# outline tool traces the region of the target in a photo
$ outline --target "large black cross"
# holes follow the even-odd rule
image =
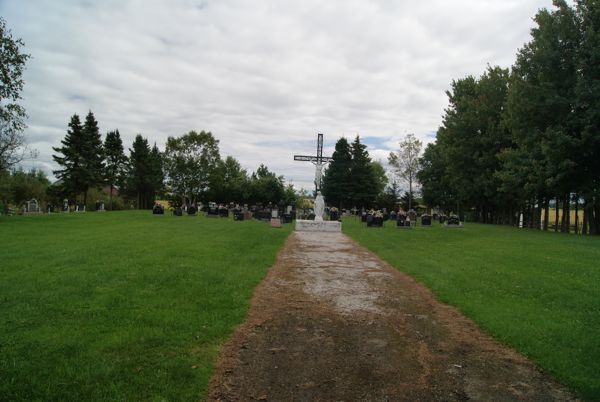
[[[323,156],[323,134],[319,133],[318,135],[317,152],[317,156],[295,155],[294,158],[295,161],[307,161],[311,162],[316,165],[315,178],[315,183],[316,191],[320,191],[321,187],[321,181],[322,169],[323,165],[332,161],[334,159],[331,157]]]

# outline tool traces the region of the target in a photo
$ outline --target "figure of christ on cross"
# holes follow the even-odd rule
[[[312,162],[315,166],[315,182],[316,192],[319,192],[321,189],[321,185],[322,169],[325,164],[331,162],[333,158],[324,156],[322,155],[323,151],[323,134],[319,133],[318,135],[317,154],[316,156],[296,155],[294,156],[294,160],[299,161],[307,161]]]

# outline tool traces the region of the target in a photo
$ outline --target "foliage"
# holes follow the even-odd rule
[[[52,149],[59,154],[52,155],[55,162],[63,168],[53,172],[61,182],[60,186],[64,195],[71,196],[83,195],[83,203],[87,202],[87,192],[89,188],[98,187],[103,183],[104,168],[102,143],[97,122],[92,112],[90,110],[82,127],[78,114],[74,114],[71,118],[65,138],[61,141],[62,147]]]
[[[182,199],[184,203],[188,202],[193,203],[199,200],[206,200],[210,187],[210,180],[214,173],[220,158],[218,145],[219,141],[213,137],[212,133],[203,131],[199,133],[194,130],[178,138],[168,137],[164,157],[164,166],[166,175],[167,185],[170,191]]]
[[[54,161],[63,168],[53,171],[54,175],[58,178],[61,183],[60,186],[65,195],[70,195],[74,196],[83,192],[86,188],[86,177],[84,169],[85,162],[83,161],[84,155],[85,139],[80,119],[78,115],[74,114],[71,118],[65,138],[61,141],[62,147],[53,147],[53,150],[59,154],[53,155]]]
[[[411,201],[413,197],[413,184],[415,183],[420,166],[420,155],[422,146],[422,142],[416,138],[414,134],[407,134],[403,140],[399,145],[400,147],[398,152],[390,152],[388,159],[388,163],[393,167],[394,171],[399,178],[409,183],[409,202],[408,209],[412,208]]]
[[[82,171],[84,179],[83,183],[84,199],[84,204],[87,200],[87,192],[89,188],[98,188],[104,181],[104,152],[101,137],[96,119],[91,111],[87,113],[82,132],[84,137],[82,151]]]
[[[123,144],[118,129],[106,134],[104,145],[105,158],[105,164],[106,164],[104,177],[110,188],[109,197],[109,204],[108,209],[113,211],[113,191],[116,186],[123,183],[125,177],[127,158],[124,153]]]
[[[162,186],[162,179],[161,158],[157,149],[150,149],[147,139],[138,134],[136,137],[130,150],[129,163],[125,185],[125,193],[135,197],[136,203],[138,209],[148,209],[152,207],[157,193]]]
[[[246,315],[254,287],[263,279],[292,227],[288,225],[277,231],[258,221],[236,222],[229,220],[165,216],[159,220],[146,210],[109,213],[59,214],[24,217],[0,218],[0,242],[2,246],[2,269],[0,273],[0,317],[0,394],[3,400],[20,401],[155,401],[162,400],[177,401],[206,400],[208,384],[220,346]]]
[[[600,396],[600,353],[597,336],[600,331],[600,300],[597,296],[600,273],[597,262],[600,258],[600,239],[594,238],[565,237],[558,234],[471,223],[459,231],[448,231],[436,225],[425,230],[399,231],[392,225],[387,225],[381,230],[367,230],[352,218],[343,222],[343,231],[397,268],[413,276],[431,289],[440,301],[454,305],[500,341],[513,347],[539,364],[544,371],[554,376],[589,400],[598,400]]]
[[[210,181],[210,200],[215,202],[226,203],[234,202],[239,203],[247,199],[249,194],[249,179],[246,170],[242,168],[239,162],[233,156],[227,156],[225,160],[218,159],[216,167],[211,174]]]
[[[285,193],[283,176],[277,176],[274,172],[270,172],[265,165],[261,164],[254,173],[253,172],[250,178],[250,190],[251,194],[249,199],[253,203],[261,203],[265,205],[269,203],[277,204],[284,199]]]
[[[429,205],[473,211],[478,221],[516,224],[518,215],[523,214],[528,227],[547,228],[551,201],[557,206],[556,215],[562,207],[560,227],[563,232],[571,231],[570,212],[574,202],[576,209],[583,200],[583,233],[600,234],[600,135],[600,3],[596,0],[579,0],[573,7],[563,0],[555,0],[553,10],[541,9],[534,18],[535,26],[531,32],[531,40],[520,49],[510,73],[498,67],[490,68],[478,79],[469,77],[453,81],[448,95],[449,103],[435,143],[428,146],[421,160],[422,166],[418,174],[424,199]]]
[[[23,133],[26,126],[25,120],[27,116],[24,108],[17,103],[20,99],[24,84],[24,80],[22,76],[26,61],[30,58],[30,54],[22,53],[20,48],[25,45],[20,38],[13,38],[11,31],[6,26],[5,20],[0,16],[0,171],[8,170],[28,156],[36,155],[28,151]]]
[[[345,137],[341,137],[336,143],[334,152],[332,155],[332,159],[325,171],[322,180],[322,193],[328,204],[339,207],[351,207],[351,196],[349,191],[351,184],[351,178],[352,157],[350,145]]]

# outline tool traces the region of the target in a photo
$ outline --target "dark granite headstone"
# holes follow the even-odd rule
[[[431,226],[432,220],[431,221],[431,216],[427,214],[423,214],[421,217],[421,225],[424,226]]]

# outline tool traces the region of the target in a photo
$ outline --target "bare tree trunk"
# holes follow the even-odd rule
[[[579,234],[579,195],[577,194],[575,194],[575,234]]]
[[[408,202],[409,210],[413,209],[412,208],[412,177],[409,177],[409,198]]]
[[[558,232],[559,214],[559,204],[558,197],[555,197],[555,226],[554,231],[557,232]]]
[[[548,197],[545,197],[544,200],[544,221],[543,226],[544,224],[543,230],[546,231],[548,230],[549,209],[549,201]]]
[[[569,193],[565,195],[564,211],[565,217],[565,233],[571,233],[571,194]]]
[[[112,183],[111,182],[110,189],[109,198],[109,202],[110,210],[113,211],[113,199],[112,201],[113,191],[114,187]]]
[[[585,206],[585,201],[584,199],[583,212],[583,217],[582,232],[581,230],[582,235],[587,235],[588,233],[588,214],[587,210]]]

